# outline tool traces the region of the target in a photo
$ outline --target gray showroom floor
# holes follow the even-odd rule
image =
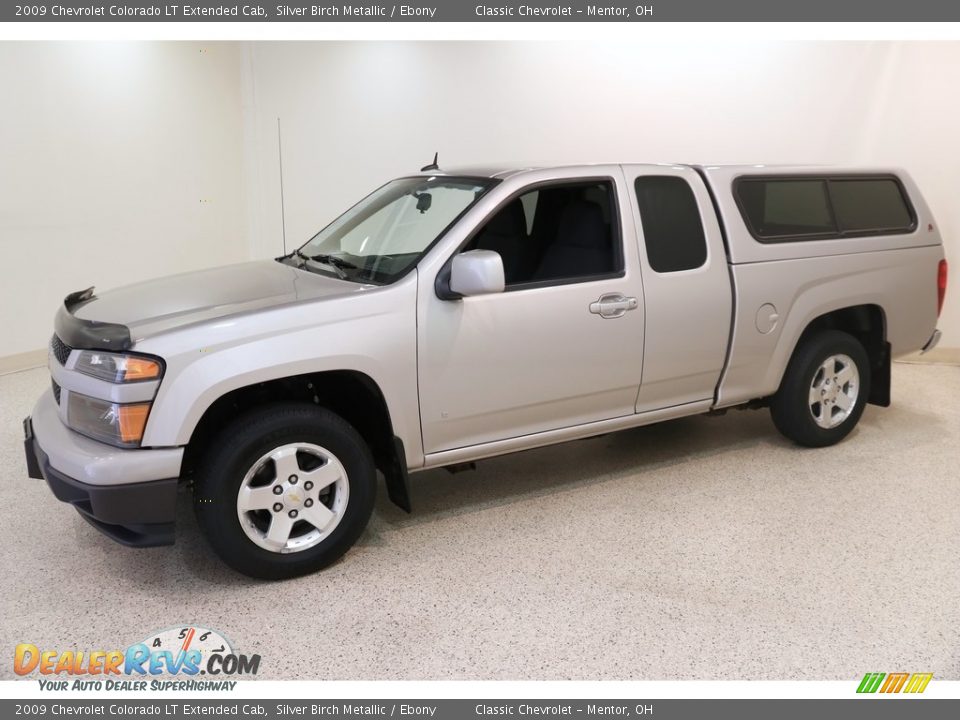
[[[454,475],[435,470],[413,478],[414,514],[409,516],[390,505],[382,492],[370,528],[347,558],[322,574],[277,584],[250,581],[224,568],[201,542],[186,496],[181,497],[177,545],[169,548],[129,550],[104,539],[37,481],[25,478],[20,421],[49,382],[43,369],[0,377],[0,487],[3,602],[0,649],[27,641],[53,649],[125,647],[159,628],[190,622],[218,629],[242,652],[261,653],[261,679],[858,679],[865,671],[928,671],[943,679],[960,679],[960,367],[897,364],[894,374],[894,406],[886,410],[869,407],[858,430],[838,447],[816,451],[795,448],[777,436],[765,411],[688,419],[480,463],[479,471]],[[10,662],[1,662],[0,677],[12,677]]]

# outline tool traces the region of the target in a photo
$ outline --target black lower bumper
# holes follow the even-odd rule
[[[28,474],[31,478],[45,479],[57,499],[72,504],[85,520],[110,538],[122,544],[134,547],[149,547],[173,544],[176,497],[178,482],[176,478],[129,484],[101,486],[84,483],[62,474],[51,466],[47,455],[34,438],[31,420],[27,417],[24,421],[24,444]]]

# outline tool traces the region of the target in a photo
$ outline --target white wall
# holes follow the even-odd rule
[[[951,275],[944,309],[939,325],[944,332],[942,347],[960,348],[960,182],[960,134],[957,127],[960,114],[960,43],[925,42],[893,45],[889,50],[878,95],[870,113],[857,159],[897,165],[908,168],[921,187],[942,233]]]
[[[960,43],[850,43],[664,44],[452,43],[259,43],[245,45],[244,77],[247,124],[248,189],[258,200],[250,207],[253,255],[272,256],[282,251],[276,118],[281,121],[287,245],[293,247],[382,181],[425,165],[437,149],[443,166],[523,160],[550,162],[614,160],[704,162],[894,163],[910,169],[924,190],[946,237],[956,279],[941,321],[945,345],[960,346],[960,205],[953,200],[960,178],[960,137],[953,128],[960,113]]]
[[[180,43],[0,43],[0,354],[0,358],[45,347],[51,334],[53,315],[66,293],[92,285],[102,289],[150,277],[247,258],[249,253],[242,193],[241,49],[235,45]]]
[[[941,325],[946,346],[960,347],[960,210],[954,197],[960,184],[960,136],[953,130],[960,113],[960,43],[589,44],[452,42],[448,43],[262,43],[0,44],[0,358],[46,346],[55,309],[65,293],[94,284],[101,288],[180,271],[282,252],[277,120],[281,121],[288,249],[295,246],[379,183],[422,166],[439,150],[442,165],[523,161],[562,162],[612,160],[718,162],[892,163],[910,168],[925,192],[947,240],[954,278]]]

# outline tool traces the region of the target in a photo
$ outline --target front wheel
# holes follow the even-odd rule
[[[861,343],[848,333],[829,329],[809,337],[799,346],[789,364],[780,387],[771,402],[771,413],[775,426],[786,437],[801,445],[809,447],[823,447],[837,443],[849,434],[858,422],[865,408],[870,386],[870,366],[868,357]]]
[[[372,513],[376,487],[376,472],[370,450],[354,428],[332,412],[315,406],[288,404],[255,409],[226,428],[212,444],[199,469],[194,496],[197,521],[211,546],[224,562],[245,575],[266,579],[283,579],[317,571],[341,557],[360,536]]]

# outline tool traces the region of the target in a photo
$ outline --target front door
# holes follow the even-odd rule
[[[622,172],[613,165],[502,192],[502,201],[459,250],[494,249],[504,259],[507,287],[503,293],[441,301],[435,293],[433,277],[419,279],[418,366],[424,451],[429,454],[633,414],[641,378],[644,332],[644,310],[634,225]]]

